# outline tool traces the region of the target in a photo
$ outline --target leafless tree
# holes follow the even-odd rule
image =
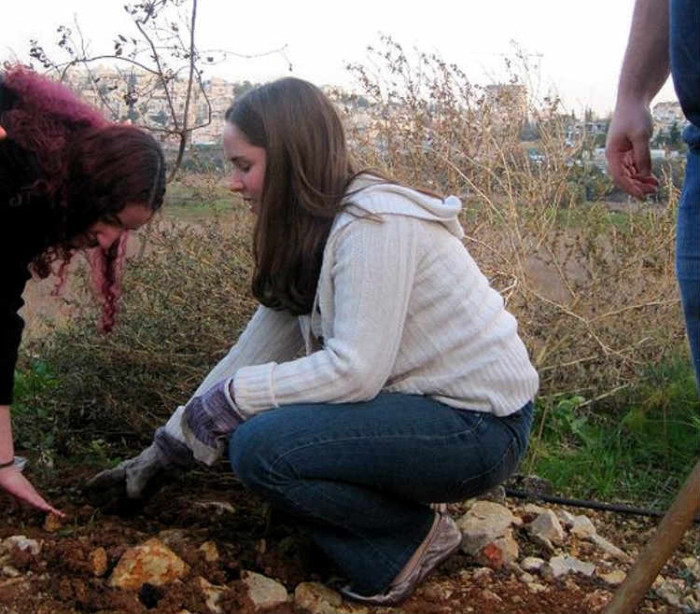
[[[205,67],[221,63],[231,57],[255,57],[224,50],[202,51],[197,47],[196,34],[198,0],[144,0],[123,6],[135,28],[130,35],[119,33],[114,36],[112,49],[107,52],[93,52],[90,41],[83,33],[76,18],[72,27],[62,25],[57,29],[60,60],[56,59],[36,40],[31,40],[30,57],[61,80],[72,82],[83,87],[88,84],[95,103],[101,106],[113,121],[130,121],[161,135],[161,139],[177,151],[169,175],[169,182],[177,175],[193,131],[211,124],[212,106],[203,75]],[[104,71],[97,71],[93,68],[98,62],[114,65],[113,75],[106,77]],[[263,54],[277,53],[289,64],[283,47]]]

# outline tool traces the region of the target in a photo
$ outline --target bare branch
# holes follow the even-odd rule
[[[182,162],[187,142],[188,132],[187,128],[188,126],[189,110],[191,99],[193,82],[195,74],[195,29],[197,13],[197,0],[192,0],[192,7],[190,29],[190,37],[189,72],[184,109],[182,129],[177,157],[170,174],[169,181],[174,178]]]

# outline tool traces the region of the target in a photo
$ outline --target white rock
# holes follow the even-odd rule
[[[464,536],[462,544],[462,551],[472,555],[477,555],[482,548],[499,537],[503,537],[509,528],[516,520],[508,508],[496,503],[485,501],[477,501],[467,513],[457,520],[457,524]]]
[[[283,605],[289,600],[289,596],[285,587],[281,584],[272,579],[260,574],[245,570],[241,574],[241,580],[246,585],[249,599],[253,602],[256,611],[274,608]]]
[[[529,583],[526,585],[528,589],[529,590],[533,593],[538,593],[545,592],[548,590],[546,586],[542,584],[535,582],[531,583]]]
[[[2,543],[2,550],[8,552],[15,548],[33,555],[38,555],[41,550],[42,543],[34,539],[30,539],[23,535],[17,535],[6,538]]]
[[[479,579],[493,575],[493,570],[488,567],[480,567],[473,571],[472,577],[475,579]]]
[[[542,569],[542,575],[548,577],[550,576],[556,578],[563,576],[571,572],[581,573],[587,576],[592,576],[595,570],[595,564],[588,563],[567,555],[552,557],[548,563]]]
[[[525,572],[525,573],[521,574],[519,578],[520,581],[524,583],[529,584],[535,582],[535,577],[529,573]]]
[[[621,584],[625,579],[627,574],[621,570],[615,570],[608,573],[597,573],[598,577],[599,577],[607,584],[611,586],[617,586]]]
[[[528,572],[533,571],[539,571],[545,563],[545,561],[538,557],[525,557],[520,563],[520,565],[524,571]]]
[[[565,536],[564,530],[555,513],[550,510],[546,510],[527,526],[527,530],[534,538],[559,545],[563,543]]]
[[[343,600],[340,594],[320,583],[314,582],[303,582],[296,586],[294,595],[295,605],[308,610],[313,613],[322,613],[324,609],[335,611],[338,607],[342,605]]]
[[[368,608],[349,605],[344,603],[340,594],[317,582],[305,582],[297,585],[294,595],[294,600],[295,608],[307,611],[311,614],[366,614]]]
[[[574,516],[570,531],[571,534],[581,538],[588,538],[597,533],[597,531],[591,520],[585,515]]]
[[[559,519],[566,527],[572,527],[575,521],[575,516],[569,512],[565,510],[561,509],[556,509],[556,513]],[[544,510],[541,511],[544,512]]]
[[[623,551],[598,534],[592,534],[586,538],[616,559],[625,562],[631,562],[632,558]]]
[[[537,504],[528,503],[520,508],[520,510],[523,514],[528,515],[537,516],[547,511],[546,508],[536,505]]]

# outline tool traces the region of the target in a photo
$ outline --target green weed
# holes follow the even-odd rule
[[[580,396],[565,397],[554,401],[545,399],[538,403],[531,447],[525,465],[528,471],[549,480],[558,491],[567,495],[604,501],[633,502],[660,508],[666,508],[698,458],[700,439],[700,416],[693,372],[686,357],[680,357],[648,370],[646,378],[636,387],[627,390],[607,409],[599,408],[594,413],[593,406]]]
[[[44,401],[56,390],[58,383],[47,362],[42,360],[31,359],[23,370],[15,372],[14,397],[11,417],[16,450],[22,453],[29,452],[34,456],[40,458],[44,466],[52,467],[56,451],[55,441],[55,434],[57,430],[56,418]]]

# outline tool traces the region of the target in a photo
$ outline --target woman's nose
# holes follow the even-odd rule
[[[243,190],[244,186],[243,187],[243,182],[238,179],[234,178],[231,182],[230,186],[230,190],[235,193],[240,192]]]
[[[99,245],[103,251],[106,251],[118,240],[122,233],[122,229],[114,226],[108,226],[105,228],[100,230],[96,235],[97,240]]]

